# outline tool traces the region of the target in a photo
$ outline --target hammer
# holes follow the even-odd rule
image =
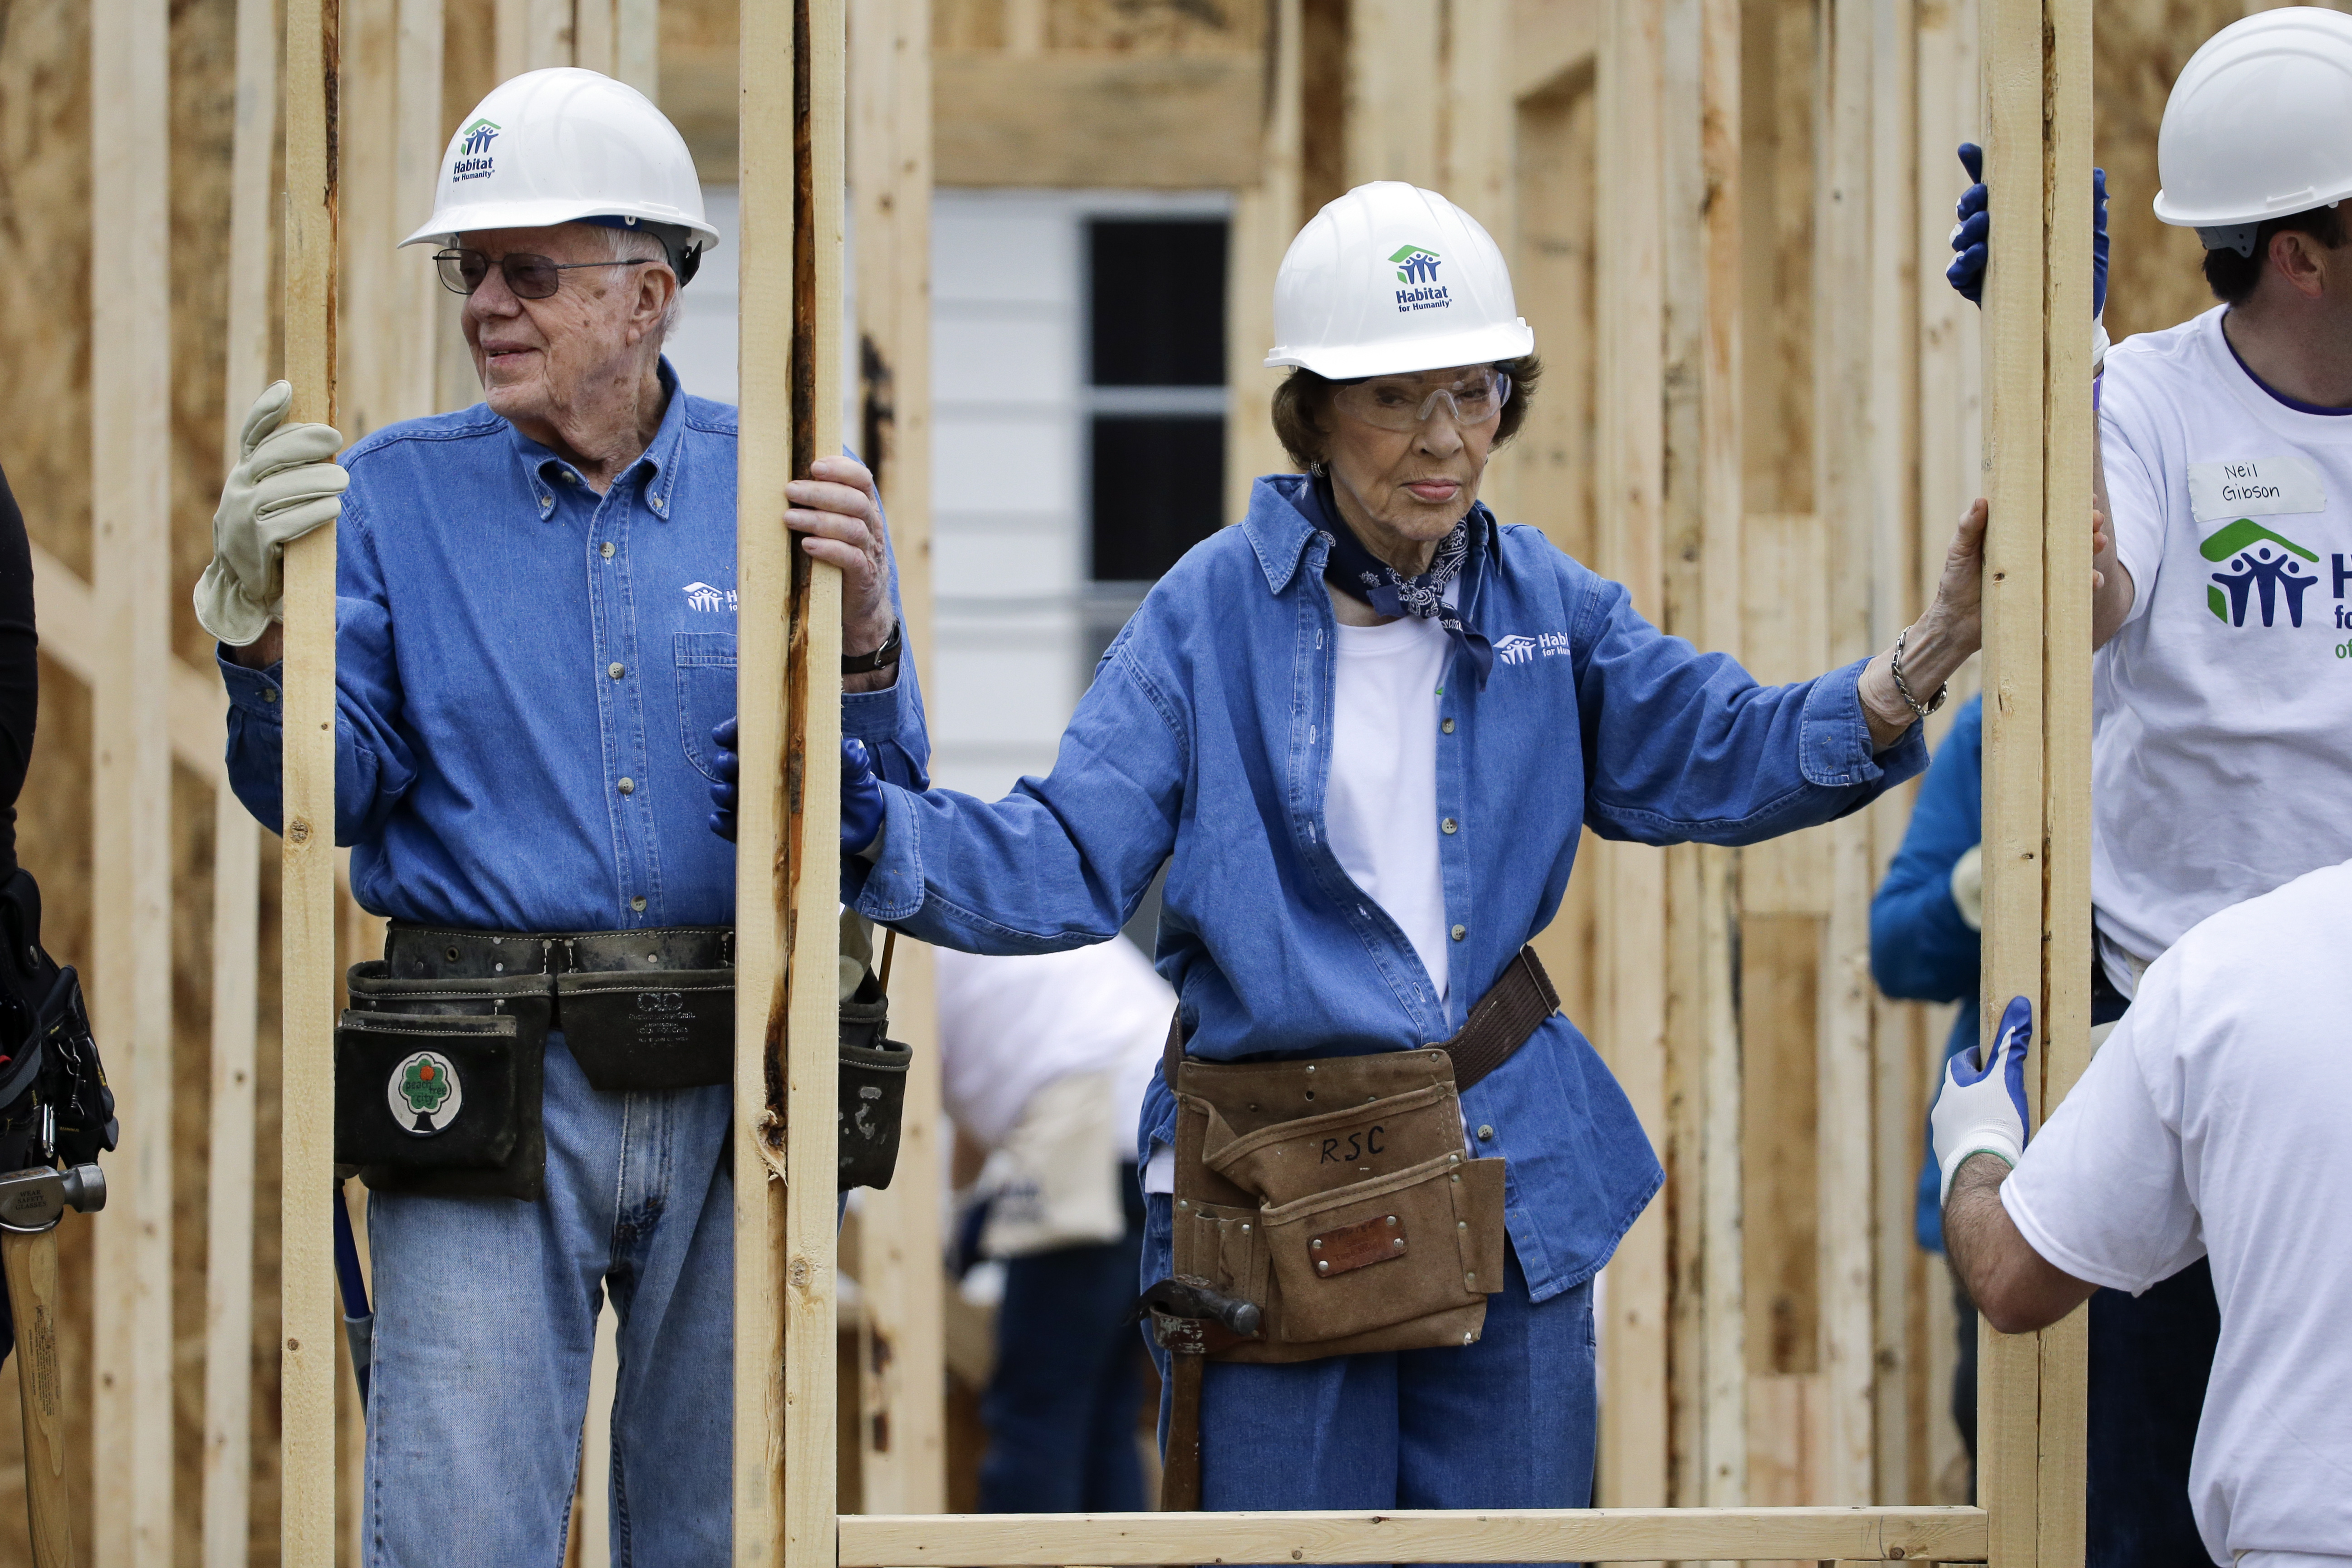
[[[1160,1507],[1163,1510],[1197,1510],[1201,1508],[1202,1473],[1200,1415],[1203,1359],[1213,1352],[1256,1336],[1264,1321],[1258,1305],[1223,1294],[1206,1279],[1181,1274],[1157,1281],[1142,1294],[1137,1310],[1150,1315],[1155,1342],[1171,1354],[1169,1434],[1162,1471]]]
[[[107,1184],[100,1167],[92,1163],[62,1171],[39,1166],[0,1175],[0,1267],[4,1267],[21,1356],[19,1372],[27,1507],[35,1568],[70,1568],[74,1562],[67,1489],[57,1342],[58,1260],[55,1229],[66,1207],[92,1214],[105,1206]]]

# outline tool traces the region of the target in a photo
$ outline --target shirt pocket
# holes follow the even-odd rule
[[[737,712],[737,637],[731,633],[674,633],[673,645],[681,741],[686,761],[706,777],[717,783],[716,749],[710,731]]]

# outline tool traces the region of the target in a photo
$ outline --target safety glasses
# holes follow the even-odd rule
[[[455,248],[439,251],[434,256],[443,285],[452,292],[469,297],[483,284],[495,264],[508,289],[520,299],[544,300],[557,293],[562,271],[579,268],[647,265],[659,258],[648,258],[584,263],[559,263],[547,257],[523,253],[508,253],[494,263],[487,254],[472,248]]]
[[[1334,394],[1334,405],[1341,413],[1376,427],[1397,432],[1411,432],[1443,406],[1458,428],[1477,428],[1497,421],[1512,390],[1508,375],[1488,369],[1433,388],[1416,376],[1383,377],[1340,384]]]

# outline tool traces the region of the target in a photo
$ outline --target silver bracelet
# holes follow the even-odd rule
[[[1901,662],[1909,629],[1907,626],[1899,633],[1890,660],[1892,674],[1899,695],[1914,713],[1916,719],[1923,721],[1944,705],[1948,692],[1948,682],[1942,683],[1927,703],[1923,704],[1915,698],[1906,680]]]

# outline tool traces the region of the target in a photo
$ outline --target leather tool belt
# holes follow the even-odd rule
[[[1422,1049],[1273,1062],[1212,1064],[1184,1058],[1179,1020],[1162,1067],[1177,1097],[1172,1271],[1181,1280],[1261,1310],[1255,1333],[1155,1314],[1155,1331],[1172,1352],[1240,1363],[1281,1363],[1352,1353],[1471,1344],[1483,1331],[1486,1296],[1503,1285],[1505,1161],[1468,1157],[1458,1096],[1504,1063],[1557,1008],[1558,997],[1532,950],[1523,950],[1451,1040]]]
[[[523,934],[436,929],[394,922],[387,935],[384,959],[353,965],[347,975],[350,1003],[337,1031],[336,1163],[357,1166],[371,1189],[440,1195],[539,1197],[544,1182],[543,1066],[548,1031],[558,1029],[592,1087],[604,1091],[677,1089],[730,1083],[733,1070],[735,979],[731,927],[670,927],[622,931]],[[910,1049],[887,1038],[887,996],[861,957],[859,985],[840,1005],[839,1185],[887,1186],[896,1163]]]

